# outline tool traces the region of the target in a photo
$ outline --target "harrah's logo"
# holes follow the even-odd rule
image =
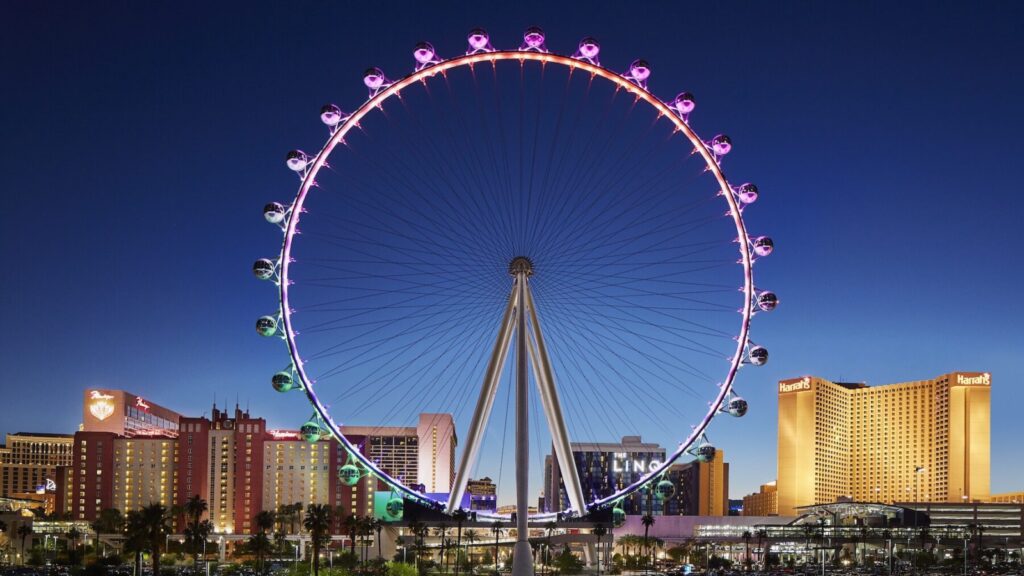
[[[990,385],[991,381],[991,377],[989,373],[985,373],[975,376],[966,376],[962,374],[957,374],[956,383],[958,385]]]
[[[811,390],[811,381],[810,377],[805,377],[799,380],[790,382],[779,382],[779,392],[781,393],[805,390]]]

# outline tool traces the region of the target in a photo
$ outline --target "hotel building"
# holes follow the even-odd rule
[[[987,373],[957,372],[926,380],[878,386],[855,383],[838,383],[811,376],[778,382],[778,514],[792,515],[799,506],[834,502],[842,496],[867,503],[985,501],[989,498],[990,410],[991,375]]]
[[[151,503],[159,502],[169,509],[175,503],[175,471],[177,459],[177,443],[174,438],[168,436],[161,438],[116,438],[112,441],[113,459],[112,507],[122,510],[133,510],[141,508]]]
[[[485,477],[480,479],[470,479],[467,483],[466,493],[468,494],[468,506],[463,505],[471,511],[482,511],[495,512],[497,508],[497,487],[490,477]]]
[[[355,486],[347,486],[338,478],[338,469],[350,460],[344,447],[328,435],[316,443],[305,442],[296,430],[267,430],[266,421],[236,407],[234,413],[214,407],[209,417],[184,417],[160,408],[160,420],[141,417],[133,403],[139,397],[119,391],[103,390],[86,393],[85,411],[93,416],[93,427],[116,425],[123,434],[110,430],[83,430],[64,440],[71,446],[65,455],[65,465],[56,467],[56,508],[76,520],[94,521],[102,509],[115,507],[124,513],[158,502],[168,508],[199,494],[209,505],[205,518],[212,522],[216,533],[245,534],[253,532],[255,515],[264,510],[276,510],[283,504],[325,503],[343,511],[338,520],[350,514],[373,515],[376,495],[387,488],[372,476],[364,475]],[[447,491],[453,481],[455,434],[451,415],[421,413],[417,427],[343,427],[343,431],[359,450],[388,473],[427,492],[431,488],[422,481],[427,478],[433,487]],[[159,407],[144,401],[152,415]],[[173,419],[175,429],[162,429]],[[98,403],[107,407],[95,409],[100,415],[91,414]],[[183,528],[178,517],[176,530]]]
[[[572,453],[579,475],[585,498],[590,501],[610,495],[632,483],[665,460],[667,451],[656,443],[645,443],[640,436],[626,436],[618,443],[571,442]],[[558,512],[570,508],[557,459],[553,453],[550,458],[545,458],[544,485],[544,504],[547,512]],[[626,497],[620,505],[626,514],[661,513],[661,500],[648,498],[646,491]]]
[[[669,467],[664,477],[675,485],[674,495],[663,502],[663,515],[729,516],[728,492],[729,476],[729,464],[724,461],[724,450],[717,450],[713,459],[708,462],[694,461],[682,464],[675,464]]]
[[[778,516],[778,498],[777,483],[773,481],[760,486],[759,492],[748,495],[743,497],[742,512],[743,516]]]
[[[122,436],[164,436],[177,434],[180,414],[149,401],[140,396],[122,390],[88,389],[84,393],[82,430],[86,432],[109,432]]]
[[[71,464],[73,447],[73,435],[20,432],[6,435],[6,443],[0,447],[0,497],[21,497],[26,494],[35,494],[41,489],[45,492],[50,481],[55,480],[57,467]]]

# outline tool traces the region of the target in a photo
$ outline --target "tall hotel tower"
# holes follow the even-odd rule
[[[792,515],[799,506],[833,502],[842,497],[864,502],[935,502],[984,501],[989,497],[990,451],[990,373],[956,372],[925,380],[877,386],[834,382],[811,376],[778,382],[778,506],[780,515]]]

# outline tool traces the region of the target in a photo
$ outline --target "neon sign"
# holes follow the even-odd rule
[[[989,373],[984,373],[976,376],[966,376],[963,374],[957,374],[956,385],[990,385],[991,377]]]
[[[803,390],[811,390],[811,381],[810,377],[804,377],[798,380],[786,382],[785,381],[779,382],[779,393],[798,391]]]
[[[659,460],[652,459],[649,463],[644,459],[628,459],[625,454],[616,454],[615,458],[612,462],[612,472],[618,474],[631,472],[636,473],[641,473],[652,472],[662,465]]]
[[[300,436],[299,432],[294,430],[289,430],[271,429],[266,431],[270,436],[276,440],[298,440]]]
[[[135,402],[136,407],[140,408],[145,411],[147,411],[150,409],[150,405],[149,405],[140,397],[136,397],[136,404]]]
[[[109,417],[114,413],[115,409],[114,405],[112,401],[114,397],[111,395],[103,393],[97,390],[92,390],[89,397],[91,401],[89,405],[89,412],[96,418],[102,421]]]

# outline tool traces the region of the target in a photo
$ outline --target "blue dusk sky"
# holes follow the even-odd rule
[[[4,267],[0,290],[4,321],[0,360],[6,372],[0,431],[74,432],[81,419],[82,390],[91,387],[123,388],[183,413],[197,414],[236,400],[277,427],[296,427],[311,411],[296,395],[285,401],[269,387],[268,376],[288,362],[284,350],[254,334],[254,319],[274,309],[274,289],[252,278],[251,261],[274,254],[280,238],[260,215],[264,202],[292,199],[298,182],[282,161],[290,148],[316,151],[327,135],[316,114],[326,101],[351,111],[367,97],[360,78],[367,66],[379,66],[394,78],[411,72],[414,43],[429,39],[443,56],[464,51],[467,30],[484,26],[498,47],[516,48],[527,25],[543,26],[551,50],[570,54],[584,35],[600,39],[604,64],[623,71],[635,57],[651,62],[650,90],[666,100],[685,88],[699,99],[691,124],[704,136],[727,132],[736,146],[723,165],[733,182],[756,181],[763,195],[746,213],[752,232],[772,235],[778,251],[756,265],[757,283],[780,294],[779,310],[755,318],[754,338],[772,351],[768,366],[742,371],[736,385],[752,407],[745,418],[712,427],[712,437],[731,463],[730,496],[738,497],[775,478],[776,381],[804,375],[878,384],[930,378],[955,370],[992,373],[992,491],[1024,490],[1022,361],[1021,248],[1024,67],[1024,5],[1018,2],[581,2],[432,3],[256,2],[229,4],[174,2],[16,2],[6,4],[0,30],[0,117],[5,147],[0,162],[5,216],[0,236]],[[598,400],[643,432],[645,415],[629,402],[606,395]],[[621,425],[596,440],[616,441]],[[407,396],[381,398],[380,402],[411,403]],[[671,389],[651,391],[674,402]]]

